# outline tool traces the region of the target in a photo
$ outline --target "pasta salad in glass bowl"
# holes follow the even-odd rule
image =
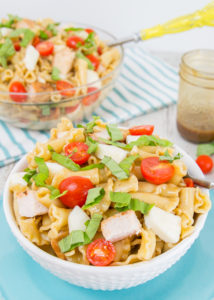
[[[78,125],[76,129],[68,119],[62,119],[56,128],[52,129],[50,139],[44,143],[37,143],[35,149],[19,162],[9,177],[4,191],[4,208],[7,220],[13,232],[24,249],[40,264],[61,278],[78,285],[96,289],[116,289],[125,288],[145,282],[163,272],[178,260],[188,249],[200,233],[211,205],[208,193],[193,184],[186,184],[184,179],[187,174],[187,164],[194,175],[201,176],[201,172],[193,160],[183,151],[169,141],[153,134],[154,126],[148,125],[137,126],[129,129],[120,128],[115,125],[104,123],[96,116],[93,120],[84,126]]]
[[[18,127],[38,130],[43,129],[49,129],[56,126],[57,122],[61,117],[66,116],[74,122],[79,122],[85,117],[89,117],[106,97],[113,87],[119,74],[123,59],[123,47],[108,47],[106,42],[116,39],[112,35],[98,28],[91,28],[87,25],[81,24],[65,24],[57,23],[51,19],[33,20],[10,15],[7,19],[3,19],[0,25],[0,119]]]

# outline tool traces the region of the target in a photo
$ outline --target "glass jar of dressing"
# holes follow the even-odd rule
[[[177,112],[177,126],[180,133],[184,138],[193,142],[206,142],[214,140],[214,50],[194,50],[183,55],[180,66],[180,79],[179,94]]]

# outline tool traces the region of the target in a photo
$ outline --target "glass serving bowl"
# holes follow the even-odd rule
[[[35,130],[47,130],[56,127],[59,119],[65,116],[75,123],[82,121],[84,117],[89,118],[93,112],[107,96],[114,86],[120,72],[123,61],[124,54],[124,50],[122,46],[117,47],[120,53],[120,60],[116,68],[100,79],[89,84],[83,85],[72,89],[59,91],[57,90],[31,94],[29,93],[11,93],[3,91],[0,91],[0,119],[16,127],[25,128]],[[116,37],[102,29],[86,24],[79,24],[75,22],[75,26],[94,29],[101,40],[110,42],[116,40]],[[78,90],[90,91],[90,87],[95,87],[97,82],[99,86],[101,82],[101,88],[95,90],[91,89],[91,92],[87,93],[87,92],[83,95],[70,97],[66,96],[66,92],[72,94],[72,90],[75,90],[77,95],[79,94]],[[10,97],[11,95],[24,96],[28,96],[28,102],[22,103],[13,102]],[[57,99],[62,98],[59,102],[49,101],[44,103],[44,98],[49,99],[47,98]]]

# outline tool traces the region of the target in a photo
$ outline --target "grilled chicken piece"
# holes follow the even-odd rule
[[[50,96],[49,93],[48,94],[40,95],[33,95],[37,93],[38,93],[51,92],[54,90],[52,86],[48,83],[43,83],[36,81],[30,85],[28,91],[30,95],[31,93],[30,100],[32,102],[39,103],[44,102],[48,102],[50,100]]]
[[[16,23],[16,29],[21,28],[33,29],[35,26],[35,22],[29,19],[24,19],[20,20],[20,21]]]
[[[71,51],[68,47],[66,47],[60,50],[55,52],[53,60],[53,66],[59,69],[61,75],[67,75],[67,73],[71,70],[75,56],[75,52]]]

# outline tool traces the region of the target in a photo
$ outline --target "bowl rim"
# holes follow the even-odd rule
[[[124,59],[124,45],[120,45],[116,47],[120,49],[120,60],[117,66],[111,72],[107,74],[103,77],[90,83],[76,87],[71,88],[69,89],[61,90],[60,93],[65,92],[72,91],[78,89],[86,88],[91,86],[101,81],[101,82],[111,76],[118,71],[121,67],[123,63]],[[14,95],[35,97],[39,96],[50,95],[58,94],[60,92],[56,89],[53,91],[34,93],[26,92],[28,93],[18,93],[6,91],[0,91],[0,96],[7,96]],[[50,101],[43,103],[45,102],[35,102],[37,103],[30,102],[26,103],[24,102],[20,102],[0,100],[0,103],[5,104],[13,105],[28,106],[32,106],[55,105],[60,103],[56,102]],[[90,25],[85,23],[74,22],[73,21],[74,25],[81,26],[85,26],[85,28],[91,28],[96,30],[94,31],[97,31],[105,34],[114,41],[115,40],[117,40],[117,37],[111,33],[104,29],[97,26]],[[61,99],[60,104],[69,102],[78,100],[91,95],[100,91],[109,86],[112,82],[112,79],[111,81],[95,91],[78,96],[67,99],[62,100]]]
[[[7,222],[12,232],[21,245],[24,245],[24,249],[29,249],[30,253],[34,254],[33,258],[38,257],[52,264],[59,265],[57,266],[65,269],[83,271],[86,273],[94,272],[99,273],[112,274],[114,271],[114,274],[121,273],[121,271],[136,270],[141,269],[150,271],[149,270],[156,266],[160,265],[171,258],[180,253],[184,246],[190,245],[187,250],[191,245],[197,238],[200,232],[204,226],[208,213],[203,214],[198,216],[193,233],[180,242],[175,246],[167,251],[147,261],[138,262],[130,265],[98,267],[89,265],[85,265],[63,260],[48,253],[43,250],[28,240],[22,233],[18,227],[14,215],[13,210],[10,206],[9,201],[11,194],[9,190],[9,184],[10,176],[14,173],[19,171],[23,171],[23,166],[27,164],[26,154],[14,167],[10,173],[7,180],[4,188],[3,197],[3,203],[4,213],[6,217]],[[192,166],[193,170],[194,175],[203,179],[205,177],[201,170],[191,156],[175,144],[174,143],[174,148],[182,154],[184,158],[188,161],[188,164]],[[204,189],[205,193],[209,194],[209,190]],[[178,255],[178,260],[180,257]],[[27,253],[29,252],[25,250]]]

